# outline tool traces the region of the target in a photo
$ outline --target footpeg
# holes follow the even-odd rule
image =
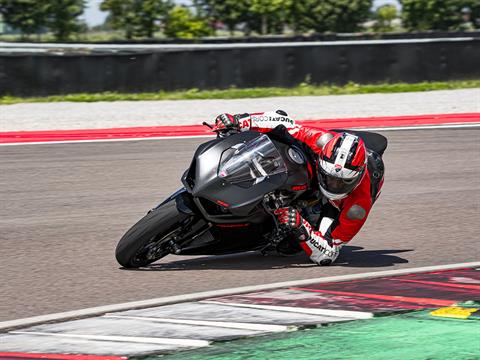
[[[179,255],[181,253],[181,249],[172,239],[169,243],[170,254],[171,253],[177,255]]]

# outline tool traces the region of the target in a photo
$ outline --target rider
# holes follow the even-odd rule
[[[378,197],[383,183],[384,166],[381,156],[387,145],[385,138],[379,136],[382,140],[376,151],[366,148],[364,140],[359,136],[362,132],[348,131],[350,132],[336,131],[297,125],[284,111],[239,114],[233,115],[224,113],[218,116],[215,121],[214,131],[224,134],[237,130],[243,131],[250,130],[268,132],[283,139],[291,139],[292,143],[300,145],[307,154],[309,171],[312,179],[317,178],[320,192],[316,192],[320,205],[311,209],[310,213],[317,211],[318,217],[314,224],[306,220],[295,207],[280,208],[274,212],[281,224],[297,232],[300,245],[312,261],[320,265],[328,265],[335,261],[343,245],[351,240],[359,231],[365,222],[372,206]]]

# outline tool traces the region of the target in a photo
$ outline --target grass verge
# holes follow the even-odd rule
[[[433,82],[425,82],[413,84],[403,83],[362,85],[351,82],[343,86],[329,85],[323,85],[319,86],[303,83],[296,87],[290,88],[267,87],[263,88],[233,88],[222,90],[204,90],[194,89],[168,92],[164,91],[144,93],[121,93],[113,92],[91,93],[83,93],[42,97],[20,97],[6,96],[0,97],[0,105],[5,105],[19,103],[46,102],[58,102],[62,101],[79,102],[118,101],[163,100],[208,99],[231,99],[288,96],[312,96],[358,94],[410,92],[441,90],[475,88],[480,88],[480,80],[467,80],[465,81]]]

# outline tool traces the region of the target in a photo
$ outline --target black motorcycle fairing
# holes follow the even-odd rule
[[[239,186],[219,176],[218,171],[223,155],[236,145],[266,135],[258,132],[245,132],[209,141],[199,146],[189,168],[182,176],[182,182],[185,186],[166,199],[160,206],[169,201],[175,201],[178,211],[192,215],[185,229],[191,235],[190,239],[178,239],[178,246],[183,254],[223,254],[264,248],[269,242],[267,234],[271,234],[276,225],[271,213],[264,208],[265,195],[280,191],[287,204],[299,197],[309,188],[309,177],[306,164],[307,158],[301,149],[292,144],[286,144],[280,141],[270,139],[285,163],[285,172],[268,176],[263,181],[247,187]],[[297,156],[291,156],[294,152]]]
[[[195,152],[190,165],[188,169],[184,173],[181,178],[181,181],[185,188],[186,188],[190,191],[195,185],[193,181],[195,179],[196,167],[196,163],[197,159],[200,155],[219,142],[223,141],[223,138],[215,138],[199,145]]]
[[[248,216],[235,218],[230,215],[223,221],[218,221],[214,224],[205,221],[201,207],[195,204],[192,195],[187,192],[185,188],[181,188],[156,207],[157,208],[171,201],[175,201],[177,208],[180,212],[192,215],[187,227],[183,230],[191,236],[178,240],[178,245],[181,250],[181,254],[190,255],[218,255],[260,249],[264,247],[268,241],[260,236],[268,229],[273,227],[271,216],[262,211],[253,212]]]
[[[187,191],[186,188],[181,188],[175,192],[157,206],[152,209],[154,210],[158,208],[171,201],[175,201],[178,211],[186,214],[193,215],[198,212],[192,198]]]
[[[226,180],[218,176],[218,166],[212,166],[212,164],[219,164],[221,160],[223,153],[239,143],[244,143],[263,135],[259,133],[249,131],[236,134],[224,139],[214,144],[212,143],[199,154],[195,156],[192,166],[195,172],[191,169],[186,175],[184,183],[191,194],[196,198],[203,198],[209,200],[227,208],[232,212],[236,211],[238,216],[243,216],[247,213],[240,208],[248,205],[257,202],[263,198],[264,194],[274,190],[283,185],[287,179],[287,174],[285,173],[269,176],[267,180],[255,185],[253,188],[246,188],[230,183]]]
[[[237,224],[216,224],[209,230],[212,240],[208,243],[202,243],[194,241],[187,247],[182,248],[182,254],[187,255],[218,255],[235,253],[239,252],[260,250],[266,246],[269,242],[268,238],[261,236],[273,228],[272,219],[267,218],[261,223],[246,223],[241,226],[234,226]]]
[[[245,221],[259,223],[265,220],[265,212],[261,205],[265,194],[278,190],[286,190],[292,194],[291,199],[297,198],[309,188],[309,177],[306,162],[292,159],[289,153],[294,147],[300,158],[306,161],[307,159],[302,149],[274,140],[273,144],[285,163],[286,171],[268,176],[264,181],[248,186],[242,186],[242,184],[234,184],[219,176],[218,170],[223,158],[227,157],[233,147],[259,138],[266,135],[261,133],[249,131],[232,135],[226,138],[216,139],[201,145],[196,152],[189,169],[182,175],[182,182],[193,198],[196,206],[205,218],[212,222],[225,223],[233,223]]]
[[[305,162],[297,163],[288,155],[289,149],[294,148],[297,153],[303,158],[307,160],[303,151],[295,146],[289,146],[279,141],[273,141],[274,145],[281,154],[286,164],[287,168],[285,172],[268,176],[266,181],[257,184],[253,187],[229,183],[228,180],[223,179],[217,174],[218,166],[212,166],[212,164],[220,164],[224,155],[230,151],[233,146],[258,138],[265,135],[261,133],[248,131],[230,136],[222,141],[214,144],[210,143],[192,162],[192,167],[183,177],[183,181],[187,186],[187,190],[195,197],[205,198],[220,204],[227,204],[228,209],[240,208],[252,202],[258,201],[264,194],[279,188],[286,184],[297,188],[286,190],[301,191],[298,185],[302,185],[306,188],[309,182],[308,173]]]

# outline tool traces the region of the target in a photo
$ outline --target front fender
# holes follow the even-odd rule
[[[156,209],[171,201],[175,201],[178,211],[187,214],[192,215],[198,213],[197,209],[190,194],[189,194],[185,188],[181,188],[171,195],[161,203],[153,209]]]

